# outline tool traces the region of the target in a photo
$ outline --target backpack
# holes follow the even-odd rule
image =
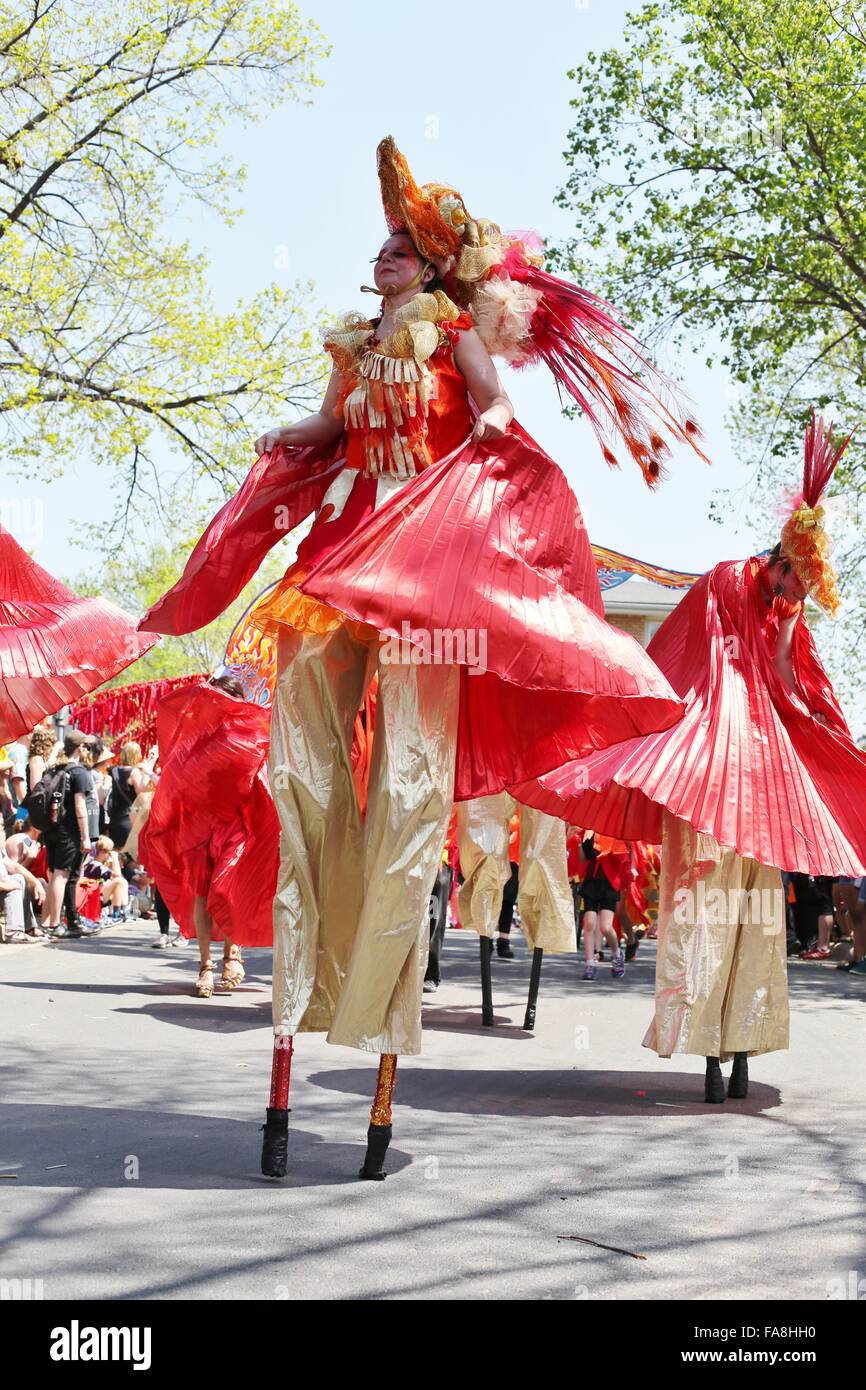
[[[44,833],[56,827],[62,817],[64,800],[67,788],[67,767],[47,769],[38,783],[30,791],[25,800],[28,815],[34,827]]]

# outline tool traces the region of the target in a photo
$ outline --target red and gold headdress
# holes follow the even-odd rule
[[[840,442],[834,438],[822,417],[816,417],[812,408],[810,423],[805,434],[802,497],[783,527],[781,537],[782,549],[801,583],[813,599],[831,616],[835,616],[840,604],[836,575],[831,562],[829,540],[824,524],[824,509],[820,502],[838,463],[850,442],[851,434]]]
[[[558,383],[581,407],[597,436],[607,463],[619,466],[608,439],[612,433],[620,438],[650,487],[658,486],[669,447],[659,428],[700,452],[698,424],[676,409],[676,388],[651,362],[610,305],[577,286],[553,276],[543,269],[542,241],[535,233],[503,234],[497,224],[470,216],[460,192],[445,184],[418,185],[390,135],[378,147],[377,162],[386,222],[391,232],[406,231],[421,254],[435,264],[452,298],[470,310],[476,329],[490,352],[519,367],[544,361]]]

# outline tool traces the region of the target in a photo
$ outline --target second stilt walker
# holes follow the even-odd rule
[[[215,519],[189,559],[185,575],[145,618],[146,627],[175,633],[202,626],[225,607],[280,537],[315,509],[317,518],[287,575],[254,613],[256,623],[279,634],[278,672],[272,716],[269,779],[281,825],[281,865],[274,911],[274,1066],[263,1153],[264,1173],[285,1173],[289,1070],[296,1033],[327,1030],[328,1041],[377,1053],[382,1058],[362,1177],[381,1177],[397,1057],[419,1052],[430,891],[439,865],[453,801],[490,795],[600,746],[671,725],[681,716],[682,704],[636,642],[605,624],[594,560],[575,500],[560,470],[517,425],[490,355],[547,363],[605,438],[618,439],[654,486],[667,447],[660,431],[693,443],[697,428],[660,403],[651,382],[670,394],[611,311],[590,295],[543,272],[537,246],[470,216],[458,192],[441,184],[418,187],[391,139],[379,146],[378,165],[389,234],[374,260],[377,316],[349,315],[325,340],[334,368],[320,412],[269,433],[257,443],[262,454],[240,492]],[[377,715],[365,823],[353,783],[350,750],[355,715],[374,672],[379,674]]]
[[[664,1058],[680,1053],[706,1057],[705,1099],[712,1104],[746,1097],[749,1056],[787,1048],[789,1033],[784,898],[779,870],[818,875],[861,875],[866,867],[866,753],[854,744],[802,611],[807,594],[833,616],[839,603],[820,498],[844,449],[813,415],[805,440],[802,496],[784,524],[780,541],[767,556],[718,564],[697,582],[657,632],[648,650],[686,701],[686,716],[669,730],[593,754],[518,789],[534,805],[615,836],[662,844],[655,1013],[644,1042]],[[719,1062],[734,1057],[734,1067],[726,1093]]]

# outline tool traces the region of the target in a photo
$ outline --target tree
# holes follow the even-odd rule
[[[307,99],[318,84],[314,63],[328,51],[317,26],[303,19],[294,5],[263,0],[98,0],[86,5],[67,0],[0,4],[0,430],[6,459],[24,476],[55,476],[83,450],[111,469],[121,515],[143,502],[162,503],[155,456],[168,445],[192,479],[207,475],[212,491],[232,491],[249,460],[248,415],[260,420],[314,399],[324,371],[305,302],[309,285],[287,290],[273,284],[226,314],[213,310],[201,257],[164,236],[176,199],[202,201],[231,221],[245,172],[215,152],[220,129],[230,116],[250,123],[281,102]]]
[[[740,389],[732,423],[766,494],[795,483],[803,431],[812,402],[850,428],[866,415],[866,28],[860,0],[656,0],[628,18],[621,47],[592,55],[570,74],[578,90],[571,103],[578,115],[564,156],[570,173],[557,201],[574,214],[579,233],[560,254],[571,270],[590,277],[651,337],[654,332],[705,353],[708,364],[726,368]],[[843,584],[863,603],[862,571],[866,534],[855,516],[844,545]],[[837,476],[837,488],[852,497],[866,494],[865,450],[855,440]]]

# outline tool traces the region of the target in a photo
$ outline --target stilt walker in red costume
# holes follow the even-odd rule
[[[269,711],[244,700],[241,684],[226,676],[170,692],[156,710],[161,772],[147,821],[139,835],[139,853],[183,935],[197,938],[200,951],[200,970],[194,993],[206,999],[214,993],[214,969],[209,947],[213,938],[225,942],[221,987],[230,991],[244,980],[241,948],[272,945],[272,906],[279,860],[279,827],[265,772],[269,732]]]
[[[820,500],[844,449],[814,416],[806,435],[803,493],[769,556],[718,564],[693,586],[651,641],[648,651],[686,703],[685,717],[673,727],[571,763],[514,792],[543,809],[625,839],[642,839],[662,845],[655,1016],[644,1042],[666,1058],[679,1051],[707,1057],[706,1100],[717,1104],[726,1098],[719,1060],[735,1057],[727,1096],[742,1099],[748,1088],[748,1056],[788,1047],[785,912],[780,870],[818,875],[862,875],[866,866],[866,754],[854,744],[802,612],[807,593],[832,616],[839,602]]]
[[[637,643],[604,623],[595,564],[575,500],[560,470],[517,425],[490,353],[521,363],[544,361],[602,435],[605,458],[616,463],[607,438],[618,438],[652,487],[667,449],[661,430],[692,444],[697,428],[657,398],[668,389],[607,305],[543,271],[537,246],[470,216],[459,192],[443,185],[418,186],[390,137],[379,145],[378,167],[389,234],[374,260],[378,315],[350,314],[324,341],[335,367],[320,412],[261,438],[261,455],[238,496],[223,509],[197,545],[178,584],[148,614],[143,625],[162,632],[188,632],[215,617],[251,576],[270,546],[314,509],[317,519],[286,576],[255,612],[257,623],[279,634],[278,675],[271,726],[270,781],[281,824],[281,866],[274,911],[274,1070],[263,1152],[263,1172],[281,1176],[286,1170],[289,1069],[295,1033],[326,1030],[330,1042],[368,1050],[382,1057],[362,1177],[381,1178],[397,1056],[418,1053],[430,890],[438,868],[453,801],[489,795],[599,746],[669,726],[683,708]],[[362,826],[350,759],[353,722],[374,671],[380,680],[366,820]]]

